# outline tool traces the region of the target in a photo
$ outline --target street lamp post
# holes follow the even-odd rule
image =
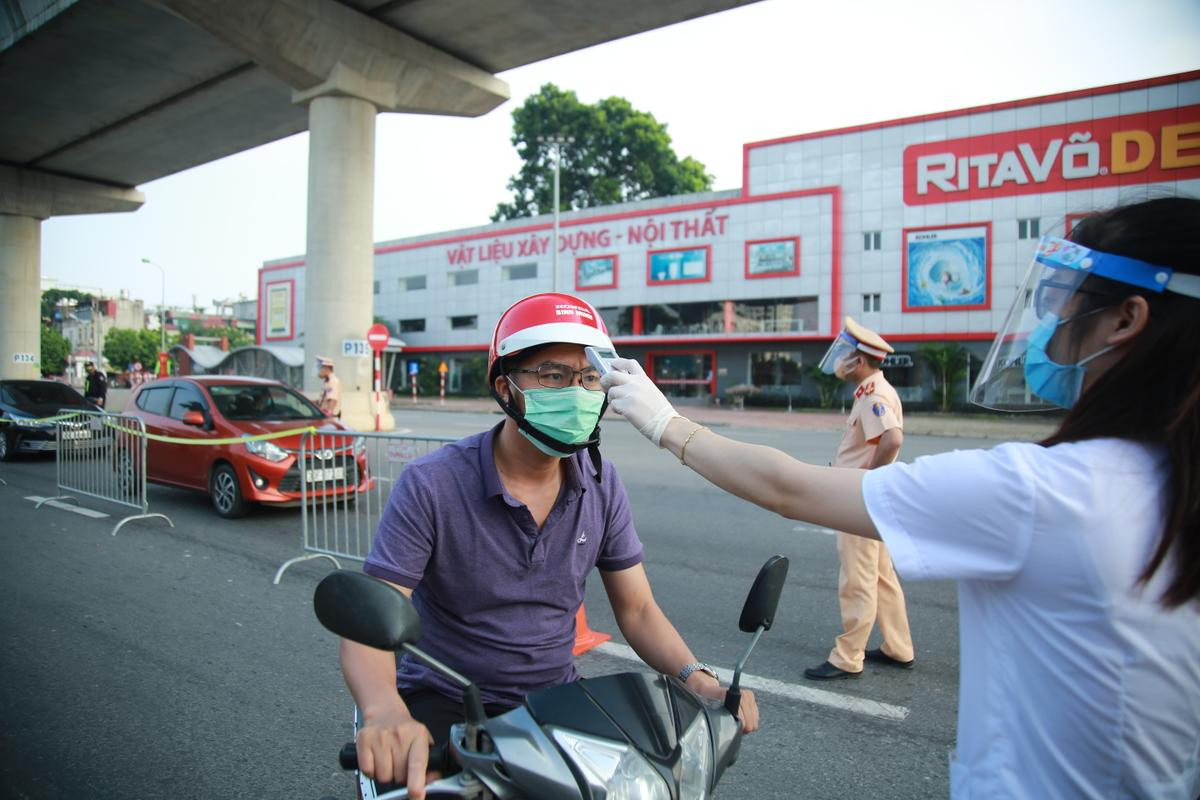
[[[165,336],[165,269],[160,265],[146,258],[141,258],[141,262],[147,264],[154,266],[159,269],[161,276],[160,315],[160,353],[166,353]]]
[[[573,144],[573,137],[558,135],[538,136],[538,142],[551,145],[554,151],[553,206],[553,238],[552,242],[553,254],[553,265],[552,288],[553,292],[558,292],[559,258],[559,228],[560,206],[560,170],[562,146],[566,144]]]

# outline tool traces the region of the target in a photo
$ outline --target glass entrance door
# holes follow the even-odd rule
[[[691,352],[648,353],[647,357],[650,376],[668,398],[693,398],[704,399],[715,393],[715,351],[689,351]]]

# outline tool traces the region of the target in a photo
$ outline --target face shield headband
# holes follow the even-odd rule
[[[1001,329],[993,342],[971,392],[971,402],[987,408],[1005,411],[1034,411],[1062,407],[1072,392],[1048,391],[1047,386],[1062,383],[1049,380],[1048,371],[1070,371],[1075,397],[1083,380],[1084,364],[1097,354],[1086,354],[1076,363],[1059,364],[1050,360],[1047,353],[1058,329],[1077,319],[1075,298],[1082,294],[1096,294],[1083,284],[1092,275],[1155,293],[1168,291],[1200,298],[1200,277],[1138,260],[1090,249],[1061,238],[1043,236]],[[1038,395],[1039,388],[1048,396]]]

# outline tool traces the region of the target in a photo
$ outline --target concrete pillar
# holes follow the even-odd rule
[[[40,376],[40,229],[41,220],[58,215],[135,211],[144,203],[144,195],[133,189],[100,184],[0,164],[0,378],[35,378]],[[35,363],[26,363],[31,354]]]
[[[8,379],[27,379],[40,377],[41,344],[40,339],[40,220],[36,218],[0,213],[0,285],[5,289],[0,294],[0,377]],[[29,355],[35,360],[29,364]]]
[[[342,341],[349,339],[364,339],[373,321],[373,186],[376,106],[365,99],[333,92],[308,99],[310,136],[304,330],[306,392],[315,397],[323,387],[313,362],[318,355],[331,358],[342,385],[342,420],[358,430],[374,430],[375,420],[373,377],[370,358],[342,357]],[[393,430],[395,421],[385,407],[380,416],[381,430]]]

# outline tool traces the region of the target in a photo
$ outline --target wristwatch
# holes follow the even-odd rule
[[[697,670],[707,673],[712,677],[719,682],[719,678],[714,668],[706,663],[700,662],[693,662],[683,667],[680,671],[677,676],[680,681],[685,683],[690,675]]]

